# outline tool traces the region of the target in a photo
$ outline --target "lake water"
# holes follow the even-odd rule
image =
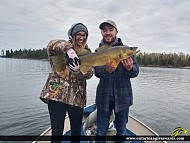
[[[50,126],[49,117],[47,107],[39,98],[41,90],[47,78],[50,68],[48,61],[36,60],[12,59],[0,58],[0,135],[38,135]],[[170,135],[174,128],[181,127],[190,130],[190,69],[161,68],[145,67],[140,67],[140,73],[138,77],[132,80],[134,99],[134,103],[130,108],[130,114],[139,119],[161,135]],[[94,76],[88,81],[87,90],[88,98],[87,103],[88,105],[94,103],[95,97],[95,90],[99,79]]]

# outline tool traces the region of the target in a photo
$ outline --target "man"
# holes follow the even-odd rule
[[[99,83],[97,87],[96,97],[97,113],[97,137],[100,136],[105,136],[109,126],[109,119],[112,112],[114,109],[115,119],[115,125],[117,132],[116,136],[122,136],[126,134],[126,124],[128,121],[128,117],[129,107],[132,105],[133,101],[132,90],[130,78],[136,78],[139,72],[139,68],[136,61],[134,56],[133,56],[120,62],[116,65],[112,63],[115,63],[112,61],[108,61],[106,65],[107,66],[103,66],[95,67],[95,76],[99,78],[100,79]],[[116,46],[120,46],[123,45],[122,40],[116,36],[118,32],[117,27],[114,21],[108,20],[100,24],[99,28],[101,29],[101,33],[103,38],[100,43],[98,48],[97,51],[101,48],[103,48],[101,46],[105,47],[104,45]]]

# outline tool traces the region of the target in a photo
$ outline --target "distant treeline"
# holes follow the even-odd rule
[[[138,64],[142,66],[146,66],[171,67],[175,67],[179,68],[184,67],[190,67],[190,56],[189,54],[177,53],[179,54],[173,53],[168,53],[170,54],[162,53],[147,53],[143,52],[136,55],[136,57]],[[32,49],[17,50],[13,51],[12,48],[9,52],[9,50],[7,50],[4,52],[2,49],[2,55],[1,57],[11,58],[28,59],[48,59],[47,50],[46,48],[42,48],[44,49],[30,50]]]
[[[10,58],[26,59],[48,59],[47,50],[48,49],[45,48],[41,49],[34,50],[33,48],[33,50],[29,49],[17,50],[13,51],[12,48],[10,51],[8,50],[5,51],[6,55],[5,53],[5,57]],[[3,54],[3,51],[2,52]]]
[[[185,67],[190,67],[190,56],[189,54],[177,53],[179,54],[173,53],[168,53],[170,54],[162,53],[147,53],[143,52],[145,53],[140,53],[136,56],[138,64],[142,66],[152,66],[156,67],[154,66],[170,67],[174,67],[178,68]]]

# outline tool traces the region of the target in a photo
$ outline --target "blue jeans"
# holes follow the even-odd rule
[[[97,109],[97,136],[106,136],[106,135],[109,125],[110,116],[113,110],[114,110],[115,118],[114,125],[115,123],[116,132],[117,130],[116,136],[125,136],[126,134],[126,123],[128,122],[128,118],[129,108],[128,109],[117,112],[115,112],[115,102],[113,101],[110,102],[109,112],[107,113],[100,109]],[[100,141],[103,142],[107,142],[105,141]]]

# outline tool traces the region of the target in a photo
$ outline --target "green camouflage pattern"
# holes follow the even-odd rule
[[[89,70],[86,74],[84,74],[80,71],[76,72],[72,72],[66,64],[66,58],[65,47],[71,44],[70,41],[62,40],[51,40],[48,45],[47,47],[47,51],[49,56],[50,63],[52,70],[50,74],[49,75],[44,87],[43,88],[40,97],[40,99],[46,103],[49,101],[47,100],[53,100],[65,103],[74,106],[82,107],[86,106],[86,80],[91,78],[93,74],[93,69]],[[84,50],[77,54],[78,56],[87,54],[92,52],[91,51],[86,44]],[[63,68],[58,71],[54,68],[59,64],[61,64]]]

